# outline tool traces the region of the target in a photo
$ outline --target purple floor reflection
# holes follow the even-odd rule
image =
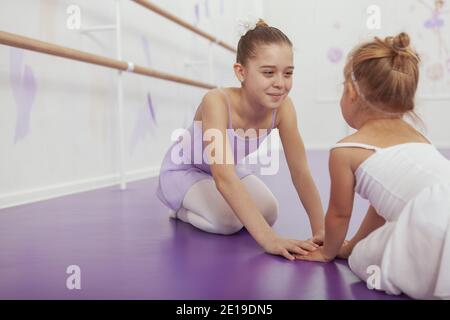
[[[117,186],[11,208],[0,211],[0,299],[407,299],[369,290],[348,268],[346,261],[338,260],[332,263],[324,264],[297,261],[290,262],[282,258],[265,254],[244,229],[234,236],[221,236],[204,233],[185,223],[168,218],[167,211],[154,195],[158,178],[131,183],[126,191],[119,191]],[[310,237],[307,219],[291,183],[285,162],[282,158],[279,175],[262,177],[280,201],[280,216],[274,228],[282,235],[299,238]],[[327,163],[328,152],[318,151],[309,151],[309,161],[324,202],[328,200],[329,185]],[[69,265],[78,265],[81,269],[81,290],[67,290],[66,285],[67,275],[66,270]],[[367,208],[365,201],[357,198],[350,233],[354,233]]]

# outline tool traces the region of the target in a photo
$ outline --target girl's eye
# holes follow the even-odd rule
[[[263,73],[264,75],[268,75],[270,76],[274,74],[274,72],[272,71],[264,71]],[[284,76],[288,76],[289,77],[293,75],[293,72],[288,72],[284,74],[286,75]]]

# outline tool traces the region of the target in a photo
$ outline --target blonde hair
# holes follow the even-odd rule
[[[382,112],[400,115],[407,113],[411,113],[413,117],[417,117],[414,112],[415,105],[414,100],[419,78],[419,67],[420,59],[418,55],[410,46],[410,40],[409,35],[403,32],[394,37],[387,37],[383,40],[377,37],[371,42],[365,43],[353,49],[349,55],[348,60],[344,69],[344,76],[346,81],[352,80],[357,92],[368,107],[372,107]]]
[[[257,23],[255,28],[246,32],[240,39],[238,43],[236,62],[245,65],[248,60],[256,56],[256,50],[258,45],[265,44],[286,44],[292,47],[292,43],[289,39],[283,32],[278,29],[274,27],[269,26],[263,19],[259,19]]]

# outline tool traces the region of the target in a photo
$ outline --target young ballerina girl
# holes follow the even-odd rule
[[[344,70],[345,87],[341,102],[342,113],[347,123],[358,131],[334,145],[330,153],[329,165],[331,180],[331,195],[325,222],[325,239],[323,247],[298,259],[328,262],[336,257],[349,258],[349,266],[357,276],[366,281],[379,269],[377,289],[393,294],[404,293],[414,298],[450,298],[450,162],[440,154],[427,138],[403,120],[403,115],[414,111],[414,99],[419,77],[418,56],[409,46],[410,41],[408,34],[402,33],[394,37],[389,37],[384,40],[376,39],[372,42],[360,45],[351,52]],[[357,233],[349,242],[344,244],[344,240],[350,219],[355,191],[370,201],[370,207]]]
[[[171,215],[206,232],[228,235],[237,232],[244,226],[267,253],[281,255],[290,260],[295,260],[293,254],[303,254],[318,247],[315,243],[323,241],[324,215],[319,195],[308,168],[304,146],[298,131],[295,108],[288,95],[292,85],[293,63],[292,43],[283,32],[260,20],[255,27],[247,31],[239,40],[234,71],[241,84],[241,88],[227,88],[210,90],[204,97],[195,114],[194,122],[187,132],[192,138],[193,142],[202,144],[203,133],[212,130],[218,130],[224,138],[223,150],[216,150],[216,153],[223,153],[228,160],[223,163],[202,160],[200,164],[191,163],[174,164],[171,153],[177,142],[169,149],[162,163],[157,194],[160,200],[173,211]],[[273,128],[278,128],[294,185],[308,214],[312,230],[313,239],[308,241],[285,239],[277,235],[271,227],[277,219],[278,205],[276,198],[264,183],[257,177],[236,164],[244,157],[255,150],[270,132]],[[237,130],[246,132],[250,129],[267,129],[267,133],[243,138]],[[211,144],[203,138],[203,151]]]

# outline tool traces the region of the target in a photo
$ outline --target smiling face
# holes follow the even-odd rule
[[[248,60],[245,66],[238,63],[234,64],[235,73],[239,80],[244,80],[242,87],[246,94],[252,102],[271,109],[278,108],[286,97],[292,88],[293,64],[293,52],[291,46],[284,44],[272,44],[268,45],[259,45],[256,51],[256,55]]]

